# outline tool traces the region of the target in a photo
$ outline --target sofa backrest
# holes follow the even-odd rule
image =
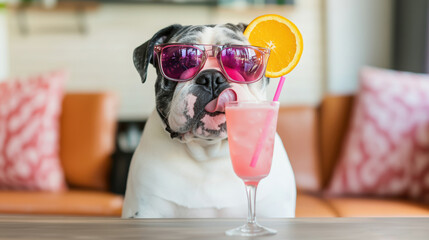
[[[114,150],[116,123],[117,125],[117,98],[113,93],[67,93],[63,101],[63,109],[60,121],[60,157],[65,172],[66,180],[70,187],[77,187],[102,190],[108,190],[108,182],[111,163],[111,156]]]

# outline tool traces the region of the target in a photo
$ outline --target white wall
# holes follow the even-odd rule
[[[194,24],[250,22],[254,17],[267,13],[281,14],[295,22],[302,32],[304,40],[304,51],[300,62],[294,71],[289,74],[280,100],[282,104],[317,104],[320,100],[324,89],[331,93],[347,93],[356,91],[359,69],[364,65],[387,67],[391,66],[392,26],[392,0],[296,0],[294,6],[278,7],[248,8],[244,10],[196,6],[141,5],[125,4],[104,4],[94,13],[88,14],[89,34],[81,35],[76,32],[76,24],[74,16],[68,13],[29,13],[30,31],[29,36],[21,36],[18,31],[15,15],[9,13],[9,69],[12,76],[22,76],[59,68],[70,69],[71,79],[66,86],[68,91],[89,91],[108,90],[118,92],[121,102],[120,117],[126,119],[146,117],[154,107],[154,86],[155,72],[153,68],[149,68],[148,81],[142,85],[132,63],[132,50],[148,39],[159,29],[173,23]],[[273,96],[277,80],[273,80],[268,95]],[[6,51],[0,51],[0,57],[4,57]],[[0,64],[4,68],[8,64]]]
[[[6,22],[7,20],[6,15],[6,11],[0,7],[0,81],[4,80],[8,75],[8,57],[7,38],[7,26]]]
[[[387,68],[391,67],[392,49],[392,40],[393,0],[326,0],[325,13],[326,18],[327,70],[327,91],[331,93],[350,93],[356,91],[358,84],[358,73],[360,68],[365,65],[368,65]]]
[[[13,76],[21,76],[59,68],[69,69],[71,73],[71,79],[66,86],[69,91],[87,91],[108,90],[118,92],[121,102],[120,117],[124,119],[147,117],[154,107],[154,87],[155,71],[150,67],[147,83],[142,84],[132,62],[132,51],[139,45],[147,40],[159,29],[173,23],[190,24],[202,24],[234,22],[249,22],[257,16],[267,13],[277,13],[285,16],[295,22],[302,32],[304,39],[304,51],[300,62],[294,71],[287,76],[287,81],[280,99],[283,104],[317,104],[321,95],[323,73],[322,54],[321,0],[296,0],[296,4],[292,7],[249,8],[244,11],[203,6],[183,6],[116,4],[103,4],[97,12],[88,14],[89,34],[83,36],[73,31],[76,27],[73,15],[65,13],[56,13],[42,14],[33,12],[28,15],[30,26],[30,34],[26,36],[21,36],[18,31],[15,16],[11,15],[9,20],[10,38],[10,71]],[[274,95],[277,81],[273,79],[269,91],[270,96]],[[61,31],[51,31],[57,29]]]

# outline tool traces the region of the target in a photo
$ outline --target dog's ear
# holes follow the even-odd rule
[[[175,32],[176,32],[183,27],[179,24],[175,24],[165,28],[157,32],[152,38],[135,49],[133,53],[133,58],[134,64],[137,70],[140,75],[142,83],[146,82],[148,64],[151,63],[153,64],[153,56],[154,46],[160,44],[167,42]]]

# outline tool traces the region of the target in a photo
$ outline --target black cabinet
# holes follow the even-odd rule
[[[141,121],[120,121],[118,122],[116,138],[116,146],[115,151],[112,156],[112,167],[110,181],[110,191],[114,193],[121,194],[125,194],[128,172],[132,157],[136,148],[140,142],[140,138],[146,122],[145,119]]]

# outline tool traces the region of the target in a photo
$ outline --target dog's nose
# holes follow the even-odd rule
[[[195,81],[197,85],[202,85],[206,87],[211,89],[212,91],[216,93],[219,88],[224,86],[227,82],[226,78],[224,77],[222,73],[217,70],[213,69],[208,69],[210,70],[206,70],[202,71]]]

